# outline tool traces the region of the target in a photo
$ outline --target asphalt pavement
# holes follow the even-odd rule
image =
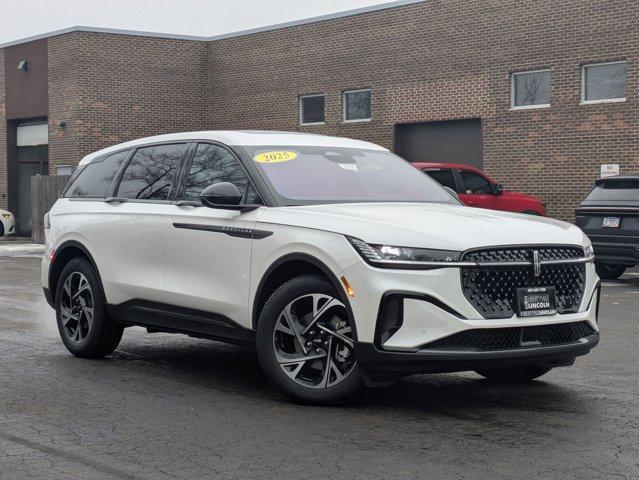
[[[252,349],[170,334],[148,334],[140,328],[128,329],[118,350],[105,360],[82,360],[69,355],[58,338],[53,313],[44,300],[39,282],[40,248],[13,242],[0,242],[0,479],[308,479],[634,479],[639,478],[639,271],[632,271],[617,282],[605,282],[600,319],[602,342],[589,356],[579,358],[573,367],[556,369],[532,384],[523,386],[494,384],[472,373],[408,377],[389,387],[367,391],[343,407],[309,407],[290,403],[270,387],[261,372]]]

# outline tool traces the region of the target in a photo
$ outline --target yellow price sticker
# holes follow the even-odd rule
[[[289,161],[294,160],[298,156],[296,152],[290,151],[271,151],[267,152],[261,153],[254,156],[254,161],[267,164],[274,163],[280,163]]]

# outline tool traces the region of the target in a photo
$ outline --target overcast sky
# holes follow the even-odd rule
[[[52,0],[21,0],[15,1],[1,0],[0,33],[0,43],[6,42],[76,25],[207,36],[236,31],[384,3],[390,0]]]

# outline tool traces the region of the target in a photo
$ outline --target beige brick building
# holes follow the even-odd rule
[[[573,209],[589,189],[602,164],[619,164],[622,173],[639,171],[639,3],[634,0],[547,0],[514,2],[506,0],[429,0],[398,2],[390,5],[214,38],[199,38],[75,28],[0,47],[0,193],[0,205],[19,214],[21,178],[37,170],[54,174],[58,165],[74,165],[88,152],[132,138],[169,132],[208,129],[271,129],[315,132],[370,140],[397,151],[411,160],[447,160],[479,165],[508,188],[540,196],[547,203],[550,216],[571,220]],[[370,89],[370,121],[345,122],[343,112],[344,91]],[[300,125],[300,97],[313,94],[324,96],[324,119],[316,125]],[[39,123],[49,126],[46,146],[37,150],[19,135],[21,126]],[[540,78],[547,82],[532,103],[520,99],[515,83]],[[17,69],[23,59],[29,68]]]

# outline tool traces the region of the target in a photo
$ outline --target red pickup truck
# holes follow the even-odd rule
[[[501,184],[496,182],[480,170],[470,165],[441,163],[414,162],[413,165],[427,174],[444,186],[448,187],[457,192],[461,201],[468,206],[546,216],[545,205],[539,198],[520,193],[504,190]]]

